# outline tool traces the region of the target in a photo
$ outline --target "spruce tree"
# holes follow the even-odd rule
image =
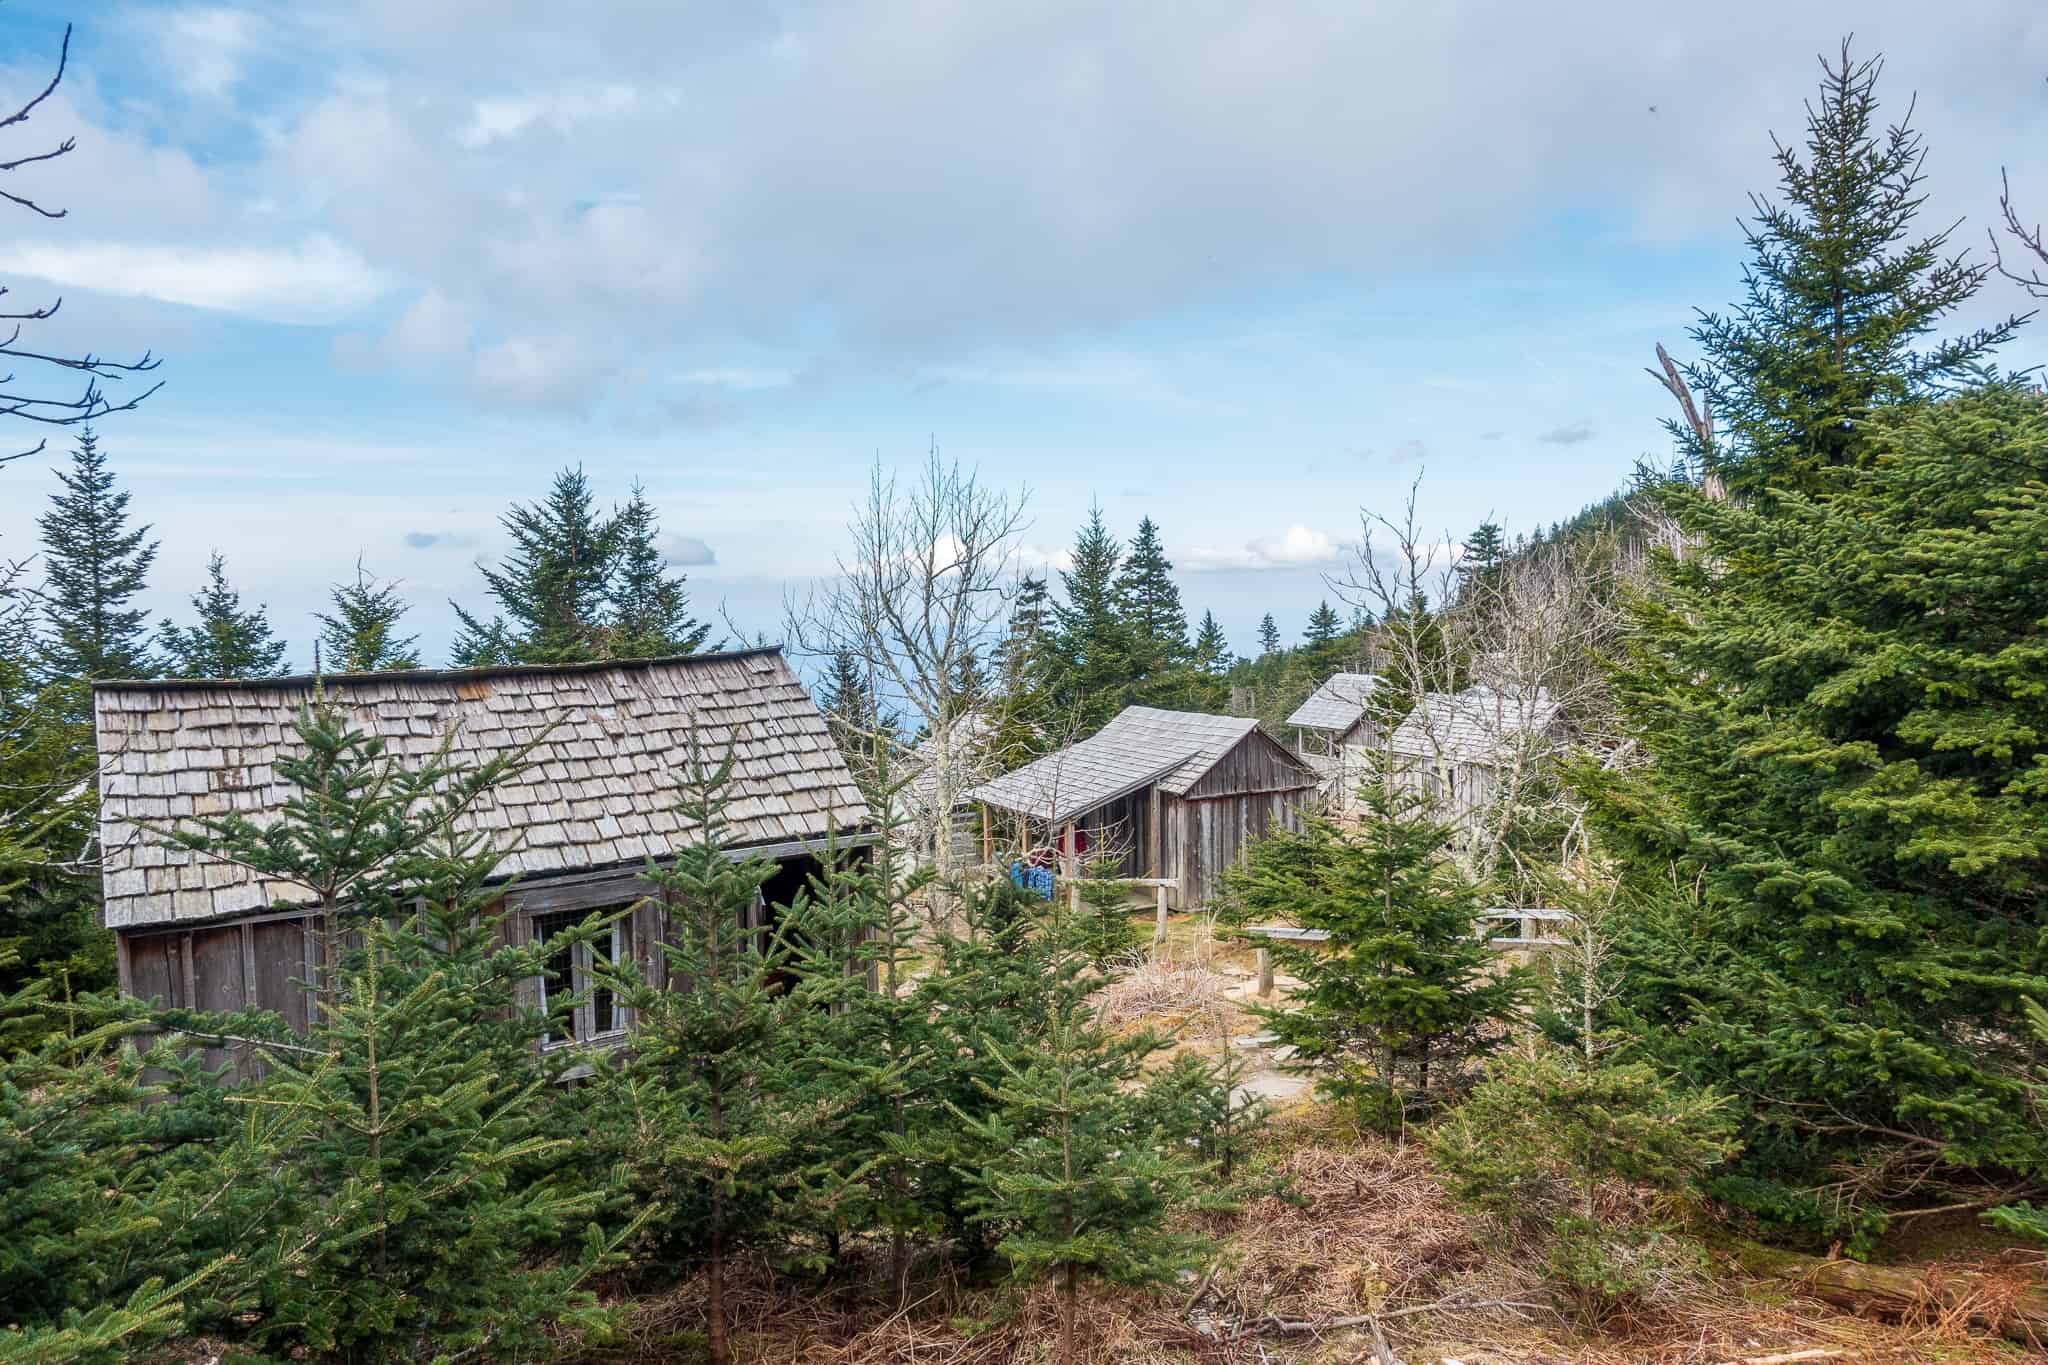
[[[51,496],[51,508],[39,517],[47,575],[45,595],[49,634],[45,646],[48,669],[62,677],[86,681],[151,676],[154,670],[145,629],[146,611],[128,605],[144,588],[159,545],[147,538],[150,525],[128,526],[129,492],[116,489],[116,481],[89,425],[80,430],[69,471],[57,471],[64,491]]]
[[[1496,578],[1509,550],[1502,527],[1489,520],[1480,524],[1463,543],[1456,571],[1461,590],[1473,585],[1490,583]]]
[[[1326,600],[1321,602],[1311,615],[1304,633],[1304,642],[1311,647],[1326,645],[1336,640],[1343,630],[1342,619]]]
[[[869,763],[873,756],[876,741],[875,710],[868,673],[861,660],[851,650],[840,650],[833,655],[831,669],[819,687],[818,704],[843,755],[853,764]]]
[[[1627,773],[1580,772],[1574,784],[1592,798],[1595,824],[1645,908],[1622,939],[1629,1025],[1663,1066],[1740,1098],[1745,1155],[1721,1192],[1814,1239],[1868,1232],[1874,1202],[1967,1169],[2048,1178],[2048,1134],[2030,1114],[2021,999],[2048,991],[2048,802],[2043,620],[2048,618],[2048,418],[2037,389],[2006,383],[1929,404],[1885,407],[1858,432],[1859,463],[1815,473],[1822,493],[1787,490],[1751,506],[1672,487],[1661,495],[1700,552],[1659,559],[1657,591],[1635,602],[1629,651],[1612,675],[1629,731],[1657,761]],[[1871,1174],[1842,1185],[1844,1168]]]
[[[1016,767],[1043,753],[1057,667],[1054,632],[1045,578],[1027,573],[1019,582],[1007,630],[998,647],[996,659],[1000,702],[993,712],[993,727],[987,737],[987,754],[1005,770]]]
[[[1819,103],[1809,106],[1804,146],[1777,145],[1781,202],[1756,199],[1742,301],[1725,314],[1704,314],[1690,333],[1705,357],[1686,372],[1725,429],[1714,451],[1701,450],[1689,424],[1669,424],[1684,453],[1724,478],[1730,492],[1747,499],[1820,486],[1819,471],[1865,460],[1870,418],[1886,407],[1927,397],[1970,377],[2022,321],[2016,317],[1948,339],[1929,339],[1944,318],[1975,293],[1990,269],[1948,249],[1948,230],[1916,236],[1915,221],[1925,198],[1922,139],[1905,120],[1880,127],[1876,91],[1883,59],[1854,60],[1846,39],[1835,62],[1824,61]]]
[[[1061,573],[1064,600],[1053,604],[1052,615],[1056,640],[1055,704],[1086,734],[1098,729],[1123,707],[1131,674],[1133,645],[1116,585],[1123,549],[1105,527],[1099,507],[1094,507],[1075,542],[1072,569]]]
[[[1281,648],[1281,638],[1279,630],[1270,612],[1262,617],[1258,630],[1258,637],[1262,656],[1276,654]]]
[[[1196,1194],[1203,1171],[1183,1151],[1178,1137],[1135,1092],[1148,1059],[1163,1043],[1150,1032],[1112,1037],[1086,997],[1101,984],[1078,953],[1057,953],[1049,964],[1048,1007],[1035,1038],[1020,1042],[985,1033],[980,1041],[996,1072],[983,1084],[995,1107],[986,1114],[955,1107],[955,1117],[983,1147],[983,1164],[969,1172],[973,1217],[1002,1231],[997,1247],[1016,1279],[1054,1283],[1060,1309],[1055,1359],[1063,1365],[1077,1360],[1075,1324],[1083,1279],[1115,1284],[1162,1283],[1197,1262],[1205,1244],[1199,1236],[1176,1227],[1174,1217]]]
[[[1228,672],[1233,662],[1226,637],[1211,611],[1205,610],[1192,649],[1195,666],[1203,672],[1216,677]]]
[[[158,640],[172,676],[187,678],[253,678],[280,674],[286,651],[286,642],[273,638],[263,605],[243,612],[240,596],[225,580],[224,556],[217,551],[208,559],[208,583],[190,599],[196,620],[194,626],[182,628],[167,618],[159,625]]]
[[[685,655],[698,651],[711,634],[711,626],[690,616],[685,574],[672,574],[659,548],[659,522],[641,487],[636,482],[627,505],[615,515],[611,527],[617,546],[617,563],[606,592],[609,609],[610,636],[605,645],[610,656],[628,658]]]
[[[786,1033],[791,1004],[783,989],[792,959],[787,943],[750,925],[752,907],[774,866],[762,859],[727,856],[733,754],[699,754],[679,776],[677,805],[696,833],[668,866],[650,865],[644,876],[657,887],[668,924],[661,946],[669,979],[687,989],[660,989],[626,977],[619,991],[636,1016],[636,1028],[617,1072],[604,1077],[595,1130],[606,1133],[632,1174],[637,1200],[652,1212],[651,1228],[665,1247],[698,1263],[704,1275],[707,1352],[712,1365],[728,1365],[731,1355],[725,1291],[729,1266],[743,1250],[774,1241],[794,1220],[798,1172],[792,1169],[813,1116],[785,1100],[794,1091]]]
[[[1143,517],[1122,561],[1116,581],[1121,613],[1130,637],[1136,670],[1140,677],[1154,675],[1186,660],[1189,651],[1186,614],[1156,524],[1148,517]]]
[[[276,768],[289,794],[277,818],[260,826],[241,816],[201,818],[158,833],[176,845],[296,888],[292,901],[313,906],[322,962],[309,1032],[248,1039],[269,1072],[243,1099],[256,1116],[228,1152],[265,1171],[256,1181],[270,1212],[234,1238],[262,1305],[248,1330],[262,1344],[376,1361],[532,1353],[557,1325],[590,1325],[599,1317],[585,1283],[609,1263],[633,1224],[607,1238],[592,1222],[607,1193],[566,1178],[570,1142],[545,1130],[549,1090],[569,1058],[537,1048],[548,1021],[520,1001],[519,984],[543,976],[556,945],[509,944],[497,875],[502,852],[483,835],[455,833],[455,820],[524,763],[517,751],[469,768],[452,763],[447,743],[422,762],[395,758],[336,707],[316,703],[302,711]],[[164,1017],[204,1039],[208,1017],[170,1013]]]
[[[580,662],[605,657],[608,599],[620,546],[620,527],[597,508],[584,475],[580,468],[559,471],[547,497],[537,504],[515,506],[500,521],[513,543],[513,551],[499,567],[478,566],[501,613],[488,623],[457,606],[461,629],[453,653],[457,665]]]
[[[1229,920],[1236,924],[1282,922],[1329,933],[1326,943],[1272,942],[1269,946],[1278,965],[1304,983],[1284,1006],[1259,1009],[1269,1026],[1294,1052],[1294,1066],[1316,1077],[1322,1093],[1355,1105],[1364,1116],[1397,1128],[1406,1112],[1453,1088],[1462,1066],[1498,1046],[1497,1025],[1511,1017],[1527,993],[1527,976],[1520,967],[1500,968],[1477,916],[1485,904],[1481,891],[1461,876],[1443,854],[1451,830],[1426,818],[1422,798],[1395,779],[1390,754],[1371,747],[1357,797],[1357,826],[1343,829],[1325,817],[1311,813],[1300,832],[1280,831],[1253,845],[1245,862],[1226,873]]]
[[[364,672],[418,668],[417,636],[397,636],[398,622],[409,609],[394,583],[381,583],[358,563],[355,583],[333,585],[331,592],[332,612],[315,614],[321,628],[319,639],[324,651],[322,667],[331,672]]]

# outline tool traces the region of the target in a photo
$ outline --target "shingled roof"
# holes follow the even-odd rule
[[[1478,685],[1456,694],[1426,693],[1388,739],[1390,750],[1398,755],[1465,764],[1484,765],[1498,761],[1508,750],[1513,735],[1550,730],[1560,717],[1560,707],[1545,689],[1497,689]]]
[[[1043,819],[1058,820],[1077,817],[1131,792],[1155,784],[1169,794],[1182,795],[1257,726],[1252,719],[1133,706],[1122,711],[1097,734],[971,790],[965,799]]]
[[[763,649],[652,660],[557,666],[330,675],[320,680],[326,697],[399,756],[426,756],[451,734],[454,761],[469,764],[541,738],[523,771],[489,793],[465,814],[458,827],[493,831],[509,852],[503,870],[530,878],[629,864],[667,854],[685,840],[690,825],[674,808],[674,786],[695,741],[717,756],[734,746],[733,846],[809,841],[865,824],[867,811],[816,705],[776,649]],[[106,923],[114,929],[233,916],[289,901],[297,888],[260,881],[245,870],[168,848],[135,824],[238,812],[260,821],[280,808],[288,790],[276,775],[275,760],[292,742],[292,719],[313,694],[315,679],[304,676],[257,680],[108,682],[95,685]]]
[[[1288,727],[1343,732],[1358,722],[1372,693],[1380,681],[1376,674],[1339,671],[1323,682],[1285,721]]]

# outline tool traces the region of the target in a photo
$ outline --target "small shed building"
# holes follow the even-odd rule
[[[733,756],[730,851],[777,862],[754,914],[763,923],[804,884],[829,836],[850,847],[868,841],[866,807],[815,703],[777,650],[761,649],[654,660],[326,676],[316,681],[321,693],[397,756],[425,758],[452,736],[452,761],[467,766],[538,741],[524,768],[464,811],[457,832],[488,831],[508,852],[505,932],[516,942],[540,940],[598,910],[633,905],[651,892],[640,873],[690,842],[695,827],[676,808],[676,780],[696,753]],[[274,764],[293,742],[292,720],[315,695],[316,678],[302,676],[248,680],[100,682],[94,688],[106,924],[115,933],[120,986],[129,995],[205,1009],[268,1008],[304,1027],[309,1000],[292,982],[317,980],[324,947],[300,888],[261,881],[249,870],[166,846],[140,825],[237,812],[260,823],[281,809],[289,793]],[[659,906],[648,904],[617,925],[605,950],[660,983],[665,969]],[[575,1012],[571,1042],[601,1042],[631,1022],[599,992]],[[570,989],[583,994],[585,963],[573,962]]]
[[[985,830],[1007,825],[1025,848],[1052,843],[1069,852],[1078,846],[1092,857],[1111,860],[1117,876],[1174,878],[1169,902],[1183,908],[1198,906],[1219,893],[1221,872],[1240,858],[1251,841],[1275,826],[1297,828],[1302,807],[1313,798],[1320,778],[1302,758],[1268,736],[1251,719],[1129,706],[1093,736],[970,790],[966,799],[982,808]]]
[[[1491,687],[1481,685],[1454,694],[1426,693],[1387,739],[1397,782],[1425,798],[1439,818],[1456,826],[1467,826],[1498,798],[1513,777],[1563,740],[1562,709],[1546,690],[1539,688]]]
[[[1324,796],[1337,809],[1347,808],[1352,800],[1358,763],[1354,760],[1364,744],[1374,737],[1375,730],[1368,707],[1380,680],[1376,674],[1360,672],[1338,672],[1327,678],[1284,722],[1294,732],[1295,752],[1322,776]]]

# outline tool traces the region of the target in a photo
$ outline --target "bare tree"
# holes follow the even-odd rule
[[[861,661],[872,690],[870,715],[879,718],[869,741],[878,746],[901,744],[894,720],[922,730],[922,738],[908,759],[917,769],[920,790],[910,813],[917,842],[929,848],[940,886],[958,873],[953,833],[960,795],[984,775],[980,739],[987,731],[989,698],[968,683],[991,656],[1015,591],[1015,561],[1028,493],[1009,494],[990,488],[933,449],[914,478],[902,481],[875,463],[866,495],[849,520],[850,550],[837,561],[837,576],[803,601],[785,604],[792,647],[819,659],[845,653]]]
[[[161,380],[117,403],[101,388],[102,381],[119,381],[155,370],[161,362],[147,351],[133,362],[111,361],[89,352],[76,356],[36,348],[23,341],[28,326],[56,317],[62,305],[61,296],[44,305],[13,309],[0,302],[0,326],[12,325],[0,346],[0,356],[10,362],[52,368],[83,376],[83,391],[50,393],[10,372],[0,376],[0,415],[46,426],[68,426],[88,422],[108,414],[133,409],[161,386]],[[57,89],[67,69],[71,27],[66,25],[54,74],[43,89],[0,121],[0,132],[26,124],[34,113]],[[0,160],[0,174],[11,174],[33,164],[53,161],[74,151],[75,139],[68,137],[47,148]],[[67,210],[47,207],[29,193],[0,187],[0,199],[48,220],[65,218]],[[0,457],[0,465],[40,453],[48,442],[39,439],[34,447]],[[10,292],[0,285],[0,301]]]
[[[2048,298],[2048,243],[2039,224],[2027,230],[2013,202],[2008,175],[2002,167],[2000,207],[2007,235],[2019,244],[2021,259],[2016,265],[2009,265],[2004,255],[1996,232],[1987,228],[1994,265],[2000,275],[2019,286],[2035,299]]]

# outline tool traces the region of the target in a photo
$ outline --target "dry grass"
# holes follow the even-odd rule
[[[1120,1031],[1150,1024],[1176,1030],[1186,1037],[1209,1039],[1221,1037],[1232,1027],[1238,1013],[1228,994],[1232,981],[1199,962],[1162,958],[1144,958],[1117,966],[1113,979],[1092,997],[1106,1026]]]
[[[1817,1350],[1833,1365],[1976,1364],[2032,1358],[1971,1330],[1958,1314],[1931,1310],[1895,1323],[1869,1322],[1797,1294],[1783,1282],[1756,1281],[1726,1267],[1670,1304],[1599,1333],[1582,1331],[1551,1309],[1535,1248],[1495,1244],[1449,1204],[1418,1149],[1356,1134],[1319,1107],[1274,1123],[1265,1159],[1292,1186],[1292,1198],[1262,1197],[1210,1222],[1217,1253],[1200,1281],[1157,1293],[1119,1291],[1088,1294],[1081,1318],[1081,1359],[1092,1365],[1316,1365],[1372,1360],[1369,1337],[1359,1327],[1304,1328],[1374,1312],[1399,1360],[1418,1365],[1706,1365]],[[1018,1293],[969,1288],[941,1273],[926,1276],[908,1312],[879,1306],[873,1281],[856,1276],[833,1289],[804,1289],[753,1270],[730,1289],[738,1359],[768,1365],[1034,1365],[1051,1360],[1057,1304],[1045,1287]],[[699,1285],[693,1281],[631,1307],[628,1346],[608,1360],[688,1360],[702,1320]],[[2014,1292],[2040,1269],[2014,1266]]]

